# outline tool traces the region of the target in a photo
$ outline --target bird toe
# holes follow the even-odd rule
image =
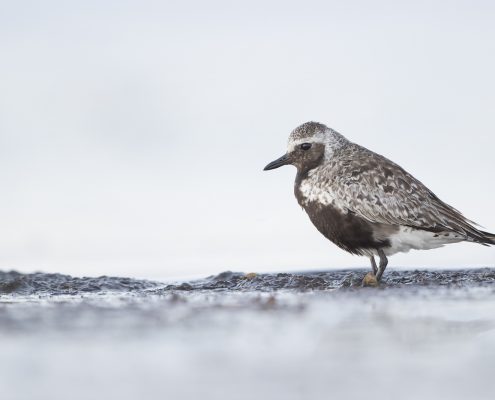
[[[379,284],[379,282],[376,277],[372,272],[368,272],[363,279],[362,283],[363,287],[377,287]]]

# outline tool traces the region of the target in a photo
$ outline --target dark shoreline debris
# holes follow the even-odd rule
[[[292,273],[245,273],[228,271],[202,279],[170,284],[160,282],[118,277],[72,277],[67,275],[39,273],[25,274],[14,271],[6,272],[0,271],[0,295],[72,295],[102,292],[136,293],[143,292],[157,294],[180,291],[188,292],[197,291],[255,291],[268,292],[282,290],[289,290],[301,292],[311,291],[360,288],[367,269],[312,271]],[[474,269],[446,270],[389,270],[378,289],[397,288],[406,285],[410,287],[455,287],[495,285],[495,268],[478,268]]]

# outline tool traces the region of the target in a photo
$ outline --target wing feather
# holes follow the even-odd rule
[[[353,149],[334,163],[330,164],[332,178],[329,183],[339,207],[354,213],[371,222],[414,227],[420,229],[435,231],[449,231],[464,235],[469,239],[485,242],[487,237],[457,210],[442,201],[422,183],[402,168],[386,158],[355,144]]]

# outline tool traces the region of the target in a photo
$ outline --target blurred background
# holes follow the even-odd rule
[[[344,1],[207,1],[89,1],[0,1],[0,268],[27,272],[39,270],[79,275],[122,275],[163,278],[217,273],[224,270],[267,271],[365,266],[369,261],[346,254],[328,242],[314,228],[293,197],[294,169],[289,167],[263,174],[263,166],[284,153],[289,131],[309,119],[325,123],[353,140],[394,160],[429,186],[437,195],[489,230],[495,231],[493,171],[495,82],[495,3],[488,1]],[[396,255],[391,266],[442,267],[494,265],[495,253],[490,249],[465,243],[438,250]]]

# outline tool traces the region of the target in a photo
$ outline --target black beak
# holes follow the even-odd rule
[[[290,163],[290,160],[287,154],[286,154],[281,157],[265,166],[264,169],[265,171],[275,169],[288,164]]]

